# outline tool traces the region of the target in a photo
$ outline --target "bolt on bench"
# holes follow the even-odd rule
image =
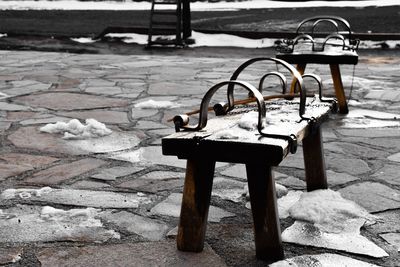
[[[278,48],[278,53],[276,57],[292,64],[297,64],[297,70],[303,75],[307,64],[315,63],[316,64],[329,64],[334,86],[335,92],[339,105],[339,112],[343,114],[348,114],[348,108],[345,95],[340,71],[339,64],[350,64],[355,66],[358,62],[358,55],[356,51],[358,49],[359,39],[354,39],[350,28],[350,24],[343,18],[335,16],[316,16],[303,20],[298,26],[296,32],[296,37],[292,40],[286,39]],[[327,26],[334,27],[334,32],[317,32],[317,28],[322,26],[324,30]],[[291,86],[291,92],[295,92],[295,80]]]
[[[174,121],[177,132],[162,139],[163,155],[174,155],[181,159],[187,159],[186,172],[177,241],[178,249],[184,251],[199,252],[203,250],[215,165],[216,161],[246,164],[246,168],[254,225],[256,253],[257,258],[265,260],[278,260],[283,258],[283,250],[272,167],[279,165],[289,152],[296,153],[297,142],[302,141],[308,190],[327,189],[327,184],[320,125],[336,107],[333,99],[325,99],[321,96],[307,97],[302,77],[295,68],[282,60],[270,58],[256,58],[248,61],[241,65],[233,76],[237,76],[245,68],[255,62],[262,61],[271,61],[284,66],[296,79],[300,90],[298,95],[281,95],[273,97],[263,96],[260,91],[247,82],[232,80],[219,83],[209,89],[203,98],[200,107],[198,125],[189,125],[188,115],[175,116]],[[219,103],[214,106],[216,117],[207,120],[211,97],[220,89],[227,86],[227,104]],[[239,87],[249,91],[252,98],[234,101],[234,90]],[[241,122],[245,116],[251,118],[254,128],[244,127]],[[284,77],[275,71],[265,76],[279,76],[286,85]]]

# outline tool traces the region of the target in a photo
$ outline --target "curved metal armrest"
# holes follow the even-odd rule
[[[352,33],[349,22],[341,17],[337,16],[323,15],[321,16],[315,16],[305,19],[299,23],[297,27],[296,34],[297,34],[301,33],[299,32],[302,26],[307,23],[315,21],[314,26],[318,21],[322,22],[323,21],[327,21],[334,22],[334,25],[337,25],[337,28],[339,28],[339,26],[338,22],[347,30],[349,35],[349,39],[353,39],[351,37]]]
[[[262,93],[264,82],[267,77],[272,76],[277,76],[280,80],[282,88],[282,94],[286,94],[287,84],[287,80],[285,76],[282,73],[278,72],[270,72],[266,74],[260,79],[258,90]]]
[[[337,39],[342,41],[342,50],[345,50],[346,46],[345,39],[343,36],[344,35],[338,34],[331,34],[327,36],[324,40],[322,46],[322,50],[324,50],[325,46],[330,39]]]
[[[333,19],[329,18],[322,18],[317,20],[313,23],[311,33],[312,33],[311,35],[315,34],[314,33],[314,31],[317,25],[322,23],[326,23],[326,22],[333,25],[336,29],[336,33],[340,32],[339,31],[339,26],[337,22]]]
[[[309,73],[302,75],[303,79],[306,78],[311,78],[315,81],[316,81],[318,85],[319,99],[321,102],[332,103],[334,104],[334,106],[333,110],[336,110],[337,103],[336,99],[331,99],[323,98],[323,85],[321,77],[315,74]],[[309,118],[307,119],[311,119],[313,118]]]
[[[212,97],[218,90],[226,85],[238,85],[244,88],[254,95],[258,106],[258,130],[260,131],[264,127],[264,123],[266,114],[266,109],[263,97],[259,91],[255,87],[248,83],[243,81],[232,80],[218,83],[209,89],[203,98],[200,106],[199,121],[197,126],[189,126],[189,117],[186,115],[179,115],[175,116],[173,120],[175,124],[175,129],[177,132],[183,129],[189,131],[198,131],[202,129],[206,126],[207,122],[208,114],[208,108]],[[228,86],[228,109],[230,110],[234,108],[233,87],[230,90]]]
[[[275,58],[263,57],[258,58],[254,58],[249,60],[245,62],[237,68],[231,76],[231,80],[236,80],[240,73],[249,66],[256,62],[265,61],[271,61],[282,66],[288,70],[292,75],[297,82],[298,86],[300,90],[300,102],[299,115],[301,118],[305,111],[306,93],[306,88],[305,88],[301,74],[290,64],[280,59]],[[228,89],[228,99],[230,103],[234,102],[233,96],[233,92],[234,84],[229,84]]]

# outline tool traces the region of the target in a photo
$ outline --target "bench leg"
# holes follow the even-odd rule
[[[202,160],[198,159],[188,159],[187,164],[182,203],[177,239],[177,248],[182,251],[199,252],[203,250],[209,208],[211,195],[212,185],[215,167],[215,161]]]
[[[306,68],[306,64],[302,64],[304,63],[300,64],[297,64],[296,68],[301,75],[305,74],[304,73]],[[297,91],[296,85],[297,79],[294,78],[292,81],[290,89],[290,93],[293,94]]]
[[[246,167],[248,182],[254,225],[256,256],[258,259],[272,261],[283,259],[284,255],[281,237],[280,225],[277,208],[277,203],[275,185],[272,173],[271,167],[265,164],[252,164],[248,163]]]
[[[303,146],[303,151],[305,167],[305,171],[307,186],[307,191],[310,191],[318,189],[327,189],[328,187],[326,175],[325,163],[324,159],[323,148],[322,136],[320,126],[316,126],[312,131],[310,128],[309,134],[302,140]]]
[[[330,64],[330,68],[334,86],[336,96],[338,101],[339,107],[339,113],[344,114],[348,114],[349,111],[348,108],[345,94],[341,77],[340,69],[338,64]]]

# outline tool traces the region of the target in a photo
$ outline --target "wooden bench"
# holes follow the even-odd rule
[[[358,55],[356,51],[358,47],[359,41],[353,38],[349,23],[341,17],[331,16],[316,16],[304,20],[297,26],[297,37],[292,40],[285,40],[283,45],[278,48],[279,53],[275,57],[292,64],[297,64],[297,69],[302,75],[305,71],[307,64],[325,64],[329,65],[334,86],[335,93],[339,104],[339,112],[343,114],[348,114],[348,108],[340,71],[339,64],[345,64],[356,65],[358,62]],[[325,23],[329,24],[335,28],[335,32],[325,33],[318,33],[317,27]],[[295,89],[295,81],[293,81],[291,87],[292,93]],[[322,41],[317,41],[317,37],[322,38]],[[337,40],[340,42],[331,42]],[[340,31],[342,29],[345,31]]]
[[[245,164],[248,182],[254,226],[256,253],[257,258],[264,260],[279,260],[284,257],[272,167],[279,165],[289,152],[296,153],[297,142],[303,142],[303,148],[307,186],[307,190],[326,189],[327,185],[321,132],[320,125],[334,109],[334,103],[315,97],[307,97],[304,90],[300,89],[300,95],[289,100],[281,99],[265,102],[265,97],[256,89],[248,83],[235,80],[231,80],[214,85],[205,95],[201,103],[199,121],[196,126],[188,125],[187,116],[177,116],[174,121],[179,131],[162,139],[162,151],[164,155],[174,155],[181,159],[187,159],[186,171],[177,241],[178,249],[184,251],[199,252],[203,250],[215,165],[216,161]],[[224,87],[228,87],[228,103],[224,112],[216,112],[223,115],[207,120],[210,101],[215,92]],[[246,89],[254,96],[253,103],[242,105],[235,104],[233,95],[234,87],[241,87]],[[245,129],[240,124],[244,114],[254,119],[254,129]],[[304,88],[302,78],[290,64],[300,87]]]

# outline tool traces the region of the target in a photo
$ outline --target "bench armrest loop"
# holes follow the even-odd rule
[[[300,100],[299,115],[301,118],[305,111],[306,93],[306,89],[304,85],[303,80],[300,74],[297,69],[290,64],[280,59],[275,58],[263,57],[253,58],[247,61],[242,64],[235,70],[230,79],[232,80],[236,80],[240,74],[244,70],[249,66],[257,62],[264,61],[271,61],[282,66],[288,70],[295,79],[299,89],[300,93]],[[233,93],[233,89],[236,84],[228,84],[228,98],[229,102],[234,103]],[[227,111],[230,111],[229,107]],[[309,37],[304,37],[307,38]]]
[[[229,81],[224,81],[217,84],[211,87],[206,93],[201,101],[199,117],[199,121],[197,126],[189,126],[189,119],[187,115],[181,115],[175,116],[173,120],[175,125],[175,129],[177,132],[183,129],[189,131],[198,131],[204,128],[207,124],[208,112],[208,108],[213,95],[221,88],[227,85],[237,85],[242,87],[249,91],[254,97],[257,103],[258,107],[258,130],[261,131],[264,126],[265,119],[266,115],[266,109],[263,97],[259,91],[253,86],[247,82],[235,80]],[[232,110],[234,107],[233,86],[230,90],[228,86],[228,99],[227,110]]]
[[[314,36],[314,31],[317,25],[323,23],[328,23],[334,26],[336,30],[336,33],[340,32],[339,31],[339,26],[337,22],[334,19],[330,18],[320,18],[322,19],[318,19],[313,23],[311,31],[311,35]]]
[[[322,51],[324,50],[326,45],[329,40],[333,39],[337,39],[342,41],[342,50],[346,50],[346,48],[349,49],[348,45],[347,47],[346,45],[344,36],[340,34],[331,34],[327,36],[324,40],[322,44]]]
[[[285,76],[282,73],[278,72],[277,72],[273,71],[275,72],[270,72],[264,75],[260,80],[258,90],[262,93],[264,82],[267,77],[272,76],[276,76],[280,79],[282,90],[282,94],[286,94],[287,86],[287,80]]]

